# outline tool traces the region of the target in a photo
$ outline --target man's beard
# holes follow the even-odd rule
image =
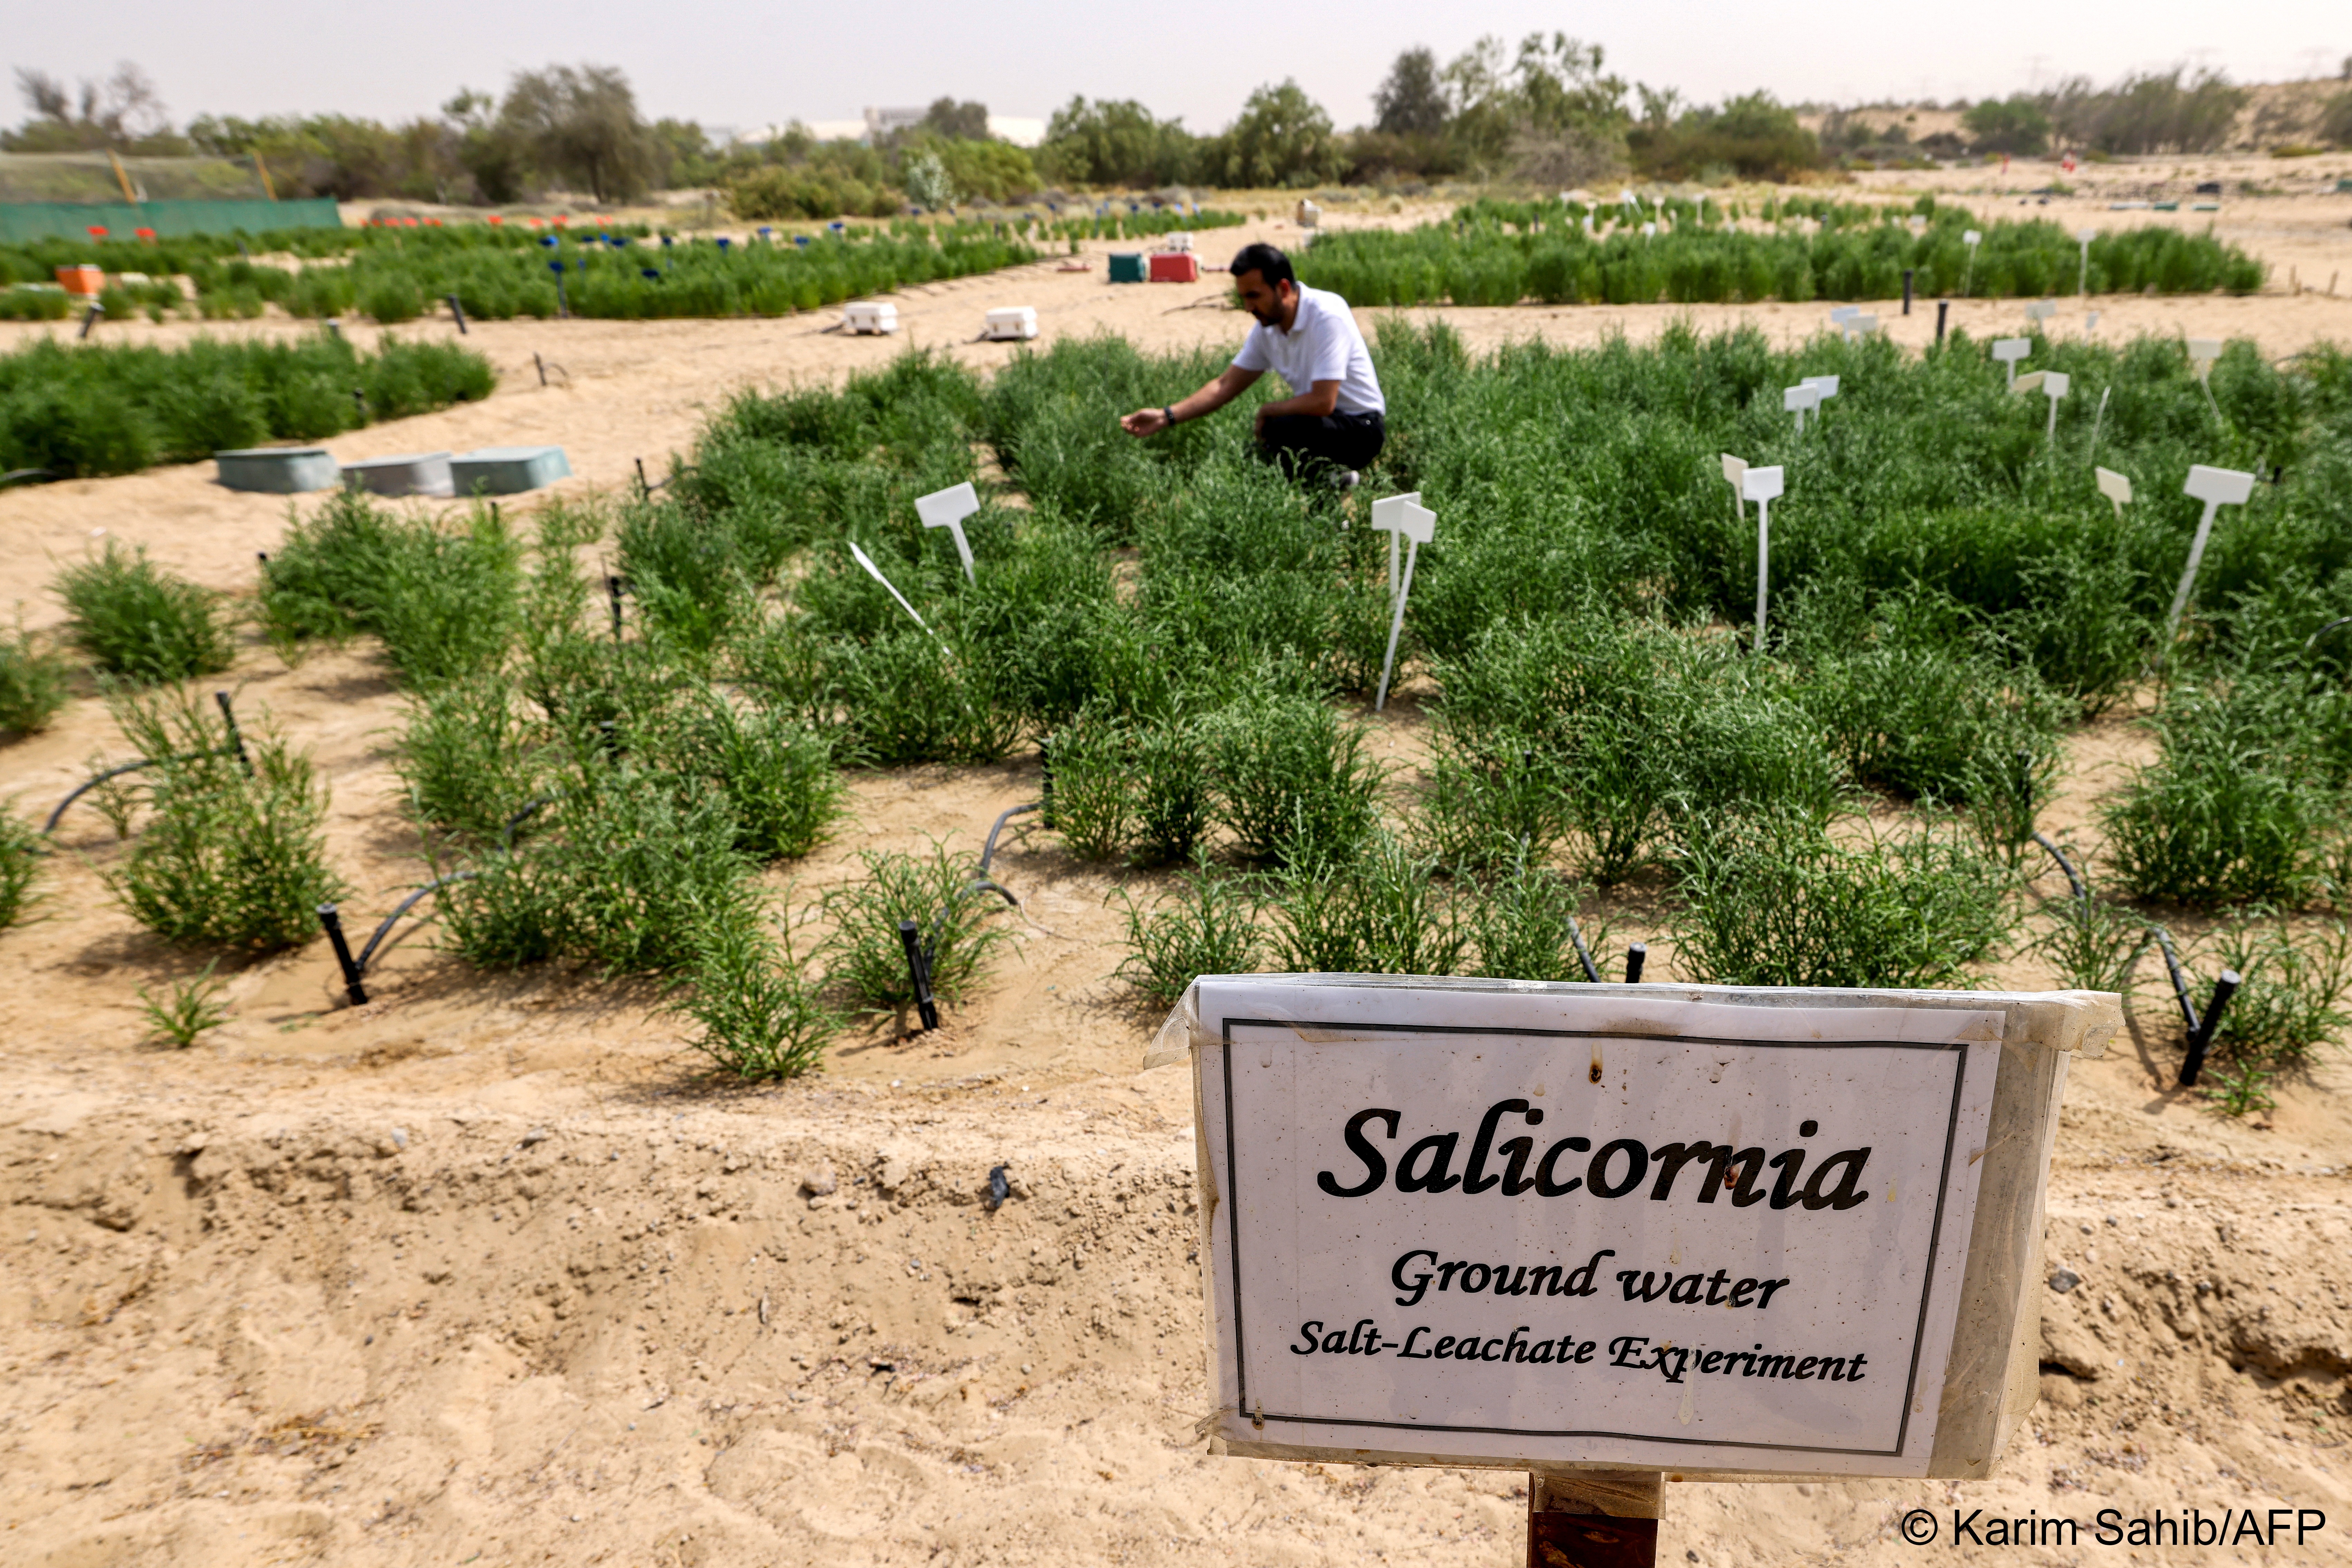
[[[1269,309],[1262,310],[1253,310],[1251,312],[1255,320],[1267,327],[1279,329],[1282,323],[1283,311],[1280,303],[1276,304]]]

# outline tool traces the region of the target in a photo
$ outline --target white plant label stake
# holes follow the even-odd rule
[[[1434,512],[1409,500],[1402,509],[1396,530],[1404,534],[1408,542],[1402,577],[1395,595],[1391,626],[1375,704],[1376,711],[1383,710],[1417,555],[1418,546],[1433,539]]]
[[[1759,503],[1759,557],[1754,651],[1760,657],[1765,646],[1769,582],[1769,501],[1783,494],[1783,468],[1780,466],[1745,469],[1742,483],[1743,498]]]
[[[2185,342],[2194,373],[2204,391],[2218,425],[2222,422],[2210,385],[2210,373],[2222,350],[2221,339],[2192,338]]]
[[[2032,342],[2027,338],[2007,338],[1994,341],[1991,346],[1991,355],[1996,361],[2003,363],[2007,368],[2007,384],[2013,391],[2018,378],[2017,364],[2030,355]]]
[[[1963,238],[1969,253],[1964,272],[1963,296],[1969,296],[1971,292],[1970,284],[1972,279],[1973,259],[1983,237],[1979,231],[1970,229],[1964,232]]]
[[[2205,503],[2182,576],[2168,617],[2165,646],[2169,647],[2192,592],[2193,586],[2219,507],[2222,505],[2243,505],[2250,498],[2254,479],[2253,474],[2201,465],[2191,465],[2184,488],[2184,494]]]
[[[1730,454],[1725,453],[1720,455],[1723,475],[1732,489],[1735,501],[1735,515],[1744,519],[1744,481],[1749,467],[1745,460]]]
[[[2112,392],[2112,384],[2103,390],[2094,426],[2088,457],[2095,458],[2099,437],[2103,429],[2104,413]]]
[[[1421,492],[1415,491],[1378,500],[1372,504],[1370,526],[1374,531],[1386,532],[1389,536],[1389,555],[1388,576],[1392,603],[1398,598],[1400,560],[1399,532],[1403,525],[1405,508],[1420,504]]]
[[[2053,371],[2042,373],[2041,388],[2049,402],[2046,439],[2054,449],[2054,427],[2058,402],[2069,394],[2071,378],[2067,374]]]
[[[906,599],[856,542],[849,542],[849,550],[860,565],[878,583],[883,586],[920,628],[929,634],[937,637]]]
[[[2123,508],[2133,500],[2133,488],[2129,478],[2122,473],[2097,466],[2095,470],[2097,487],[2101,494],[2111,501],[2117,522],[2122,521]]]
[[[1838,395],[1841,379],[1836,375],[1806,376],[1801,384],[1813,389],[1815,395],[1815,407]]]
[[[974,487],[968,482],[918,498],[915,506],[926,529],[947,528],[950,531],[969,582],[975,582],[973,557],[962,525],[963,520],[976,513],[980,505]]]
[[[1818,390],[1809,383],[1783,389],[1784,411],[1795,413],[1797,431],[1801,435],[1806,412],[1818,406],[1819,397]]]
[[[2087,299],[2087,270],[2089,247],[2098,233],[2095,229],[2086,227],[2078,231],[2077,237],[2080,247],[2080,260],[2078,277],[2078,296]]]

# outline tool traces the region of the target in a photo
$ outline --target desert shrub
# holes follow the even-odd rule
[[[1746,985],[1936,988],[1964,986],[2007,937],[2014,920],[2003,903],[2009,879],[1955,838],[1922,829],[1902,837],[1843,844],[1818,826],[1799,820],[1750,818],[1687,847],[1681,864],[1685,906],[1673,926],[1678,963],[1685,974],[1700,982]]]
[[[160,999],[146,986],[138,987],[142,1014],[157,1037],[183,1049],[192,1047],[203,1034],[226,1022],[227,1014],[220,1000],[226,990],[226,982],[214,978],[218,961],[215,957],[193,979],[173,984]]]
[[[1218,819],[1234,834],[1244,855],[1255,861],[1286,864],[1350,858],[1371,837],[1381,772],[1364,753],[1364,731],[1341,724],[1334,709],[1311,696],[1271,691],[1247,699],[1211,717],[1204,725]]]
[[[0,632],[0,732],[23,736],[45,730],[67,700],[67,660],[45,642],[37,642],[25,631],[20,617],[12,633]]]
[[[1116,890],[1123,904],[1129,952],[1117,973],[1148,998],[1162,1005],[1172,1005],[1199,975],[1257,973],[1268,952],[1265,938],[1257,922],[1258,900],[1246,879],[1218,871],[1201,858],[1171,892],[1148,911],[1138,907],[1126,889]]]
[[[2145,921],[2097,898],[2076,898],[2071,895],[2045,901],[2040,913],[2041,932],[2033,942],[2067,988],[2126,993],[2132,991],[2138,961],[2154,939]]]
[[[692,657],[705,656],[758,613],[755,597],[758,569],[746,556],[735,531],[674,502],[652,502],[625,509],[617,537],[623,574],[650,633]]]
[[[1583,889],[1551,868],[1522,858],[1482,884],[1469,901],[1469,935],[1477,953],[1475,973],[1491,977],[1554,982],[1582,982],[1588,978],[1575,948],[1580,933],[1598,963],[1608,948],[1608,931],[1598,923],[1580,928],[1576,917]]]
[[[2242,982],[2215,1030],[2210,1048],[2224,1063],[2252,1068],[2269,1076],[2308,1069],[2318,1047],[2336,1042],[2352,1020],[2344,1005],[2352,993],[2352,935],[2341,921],[2328,921],[2299,935],[2288,923],[2257,910],[2223,926],[2211,942],[2215,967],[2237,971]]]
[[[141,547],[126,552],[110,540],[101,556],[66,566],[59,574],[58,592],[72,617],[68,636],[102,670],[142,685],[181,679],[226,669],[235,657],[228,617],[220,595],[156,566]]]
[[[26,919],[38,901],[35,889],[39,880],[41,863],[47,847],[41,835],[10,812],[0,812],[0,931],[11,928]]]
[[[668,1010],[689,1020],[697,1028],[688,1042],[726,1074],[745,1080],[790,1079],[821,1067],[826,1047],[840,1032],[843,1019],[822,1001],[820,983],[811,979],[795,960],[788,929],[777,921],[774,941],[762,929],[770,921],[730,918],[704,921],[696,931],[693,961],[687,979],[667,1002]]]
[[[821,902],[835,929],[823,948],[830,984],[848,1000],[875,1014],[909,1007],[915,1001],[899,929],[900,921],[914,921],[929,952],[931,987],[937,997],[952,1003],[968,995],[995,952],[1011,935],[991,918],[1001,906],[994,893],[971,889],[973,865],[936,842],[929,856],[893,852],[860,851],[867,879],[826,891]]]
[[[123,867],[108,879],[116,896],[138,922],[171,941],[213,942],[237,949],[265,951],[298,945],[316,930],[316,908],[339,897],[343,884],[327,866],[322,828],[328,796],[309,759],[267,731],[247,734],[244,758],[228,745],[226,732],[193,700],[163,693],[149,699],[122,698],[113,712],[135,751],[160,762],[140,774],[137,791],[150,815]]]
[[[999,706],[991,673],[982,658],[911,626],[866,644],[843,647],[832,668],[849,740],[864,759],[884,767],[926,762],[976,763],[999,761],[1019,742],[1021,720]]]
[[[418,821],[486,843],[502,842],[510,820],[540,793],[544,769],[540,754],[545,740],[521,710],[512,680],[501,675],[486,675],[443,683],[408,698],[408,721],[394,764]]]
[[[1133,735],[1115,719],[1083,712],[1051,736],[1048,755],[1053,779],[1052,826],[1068,848],[1082,860],[1123,860],[1132,847],[1134,832]]]
[[[397,513],[357,491],[342,491],[290,531],[264,570],[259,615],[264,632],[289,657],[302,639],[371,632],[381,637],[387,656],[411,685],[425,685],[484,673],[497,665],[513,643],[520,617],[523,582],[521,545],[495,507],[470,507],[457,528]]]
[[[714,689],[695,692],[656,743],[662,763],[688,791],[713,787],[733,816],[736,847],[757,862],[799,858],[818,846],[842,810],[845,790],[835,764],[832,740],[784,713],[766,708],[741,708]]]
[[[2156,763],[2136,770],[2124,790],[2102,807],[2111,860],[2123,885],[2136,897],[2200,906],[2256,901],[2299,903],[2316,885],[2325,831],[2336,819],[2336,807],[2315,773],[2313,752],[2293,721],[2247,691],[2179,689],[2156,721],[2162,751]]]
[[[747,862],[735,847],[736,825],[725,800],[677,791],[667,778],[632,761],[589,752],[556,779],[543,829],[509,852],[487,851],[469,865],[476,878],[446,887],[439,897],[444,928],[452,950],[485,967],[511,967],[557,957],[580,958],[607,974],[666,973],[691,967],[707,921],[755,919]]]
[[[1381,830],[1354,855],[1291,862],[1276,876],[1273,945],[1282,968],[1293,972],[1450,974],[1461,970],[1469,937],[1452,889],[1433,879],[1433,861],[1416,855],[1403,838]]]

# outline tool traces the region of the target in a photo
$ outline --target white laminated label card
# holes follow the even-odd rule
[[[2049,999],[1847,993],[1843,1005],[1685,986],[1610,988],[1350,976],[1202,976],[1192,993],[1217,1435],[1242,1452],[1316,1449],[1427,1463],[1585,1463],[1652,1469],[1880,1476],[1929,1475],[1982,1183],[2008,1006]],[[2046,1178],[2047,1142],[2032,1132],[2000,1179],[2023,1170],[2029,1200]],[[2063,1059],[2045,1106],[2053,1124]]]

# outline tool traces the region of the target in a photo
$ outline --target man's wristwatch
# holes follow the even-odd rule
[[[1177,422],[1172,411],[1172,405],[1163,405],[1162,415],[1168,427],[1172,427]]]

